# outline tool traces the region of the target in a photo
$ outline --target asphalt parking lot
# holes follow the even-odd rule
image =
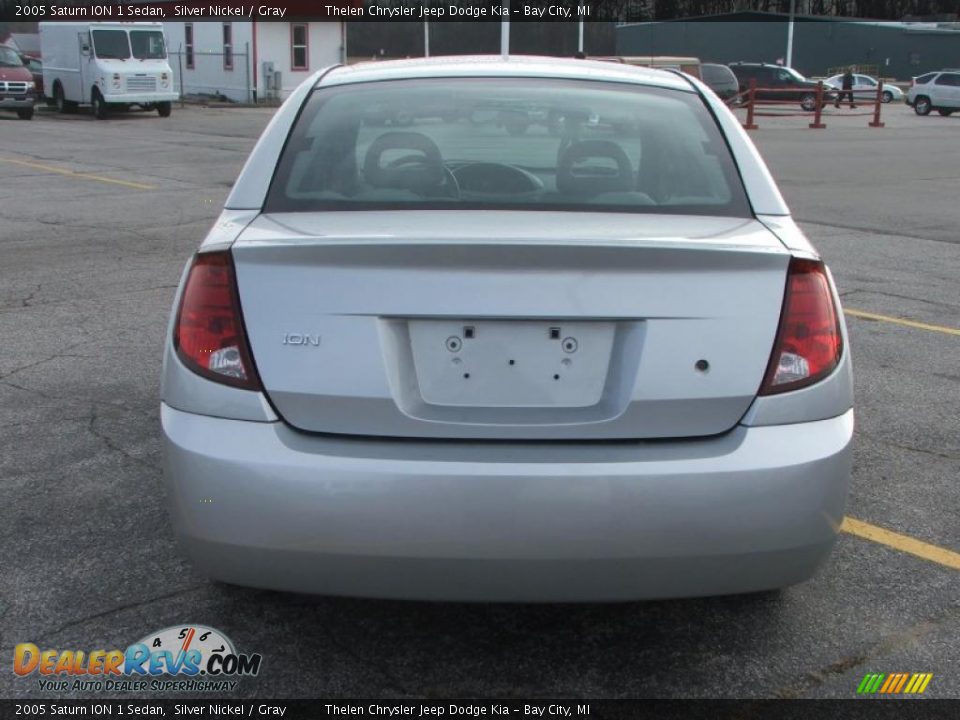
[[[40,112],[32,123],[0,116],[0,582],[0,662],[7,667],[17,642],[62,649],[123,647],[153,630],[192,621],[220,628],[243,650],[265,656],[260,676],[241,682],[238,697],[850,697],[867,672],[933,672],[925,697],[960,697],[960,411],[960,164],[960,116],[918,118],[905,106],[884,107],[886,129],[868,129],[867,118],[830,110],[826,130],[808,130],[804,118],[761,119],[755,138],[801,225],[830,263],[845,301],[856,371],[857,425],[854,474],[848,514],[854,520],[816,579],[778,594],[610,605],[468,605],[320,598],[234,588],[208,582],[178,556],[166,515],[160,473],[158,378],[169,307],[184,263],[215,218],[250,148],[272,113],[261,109],[176,108],[171,119],[135,112],[105,120]],[[36,683],[0,671],[0,697],[50,697]]]

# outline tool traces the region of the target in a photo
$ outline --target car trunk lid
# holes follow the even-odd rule
[[[778,324],[789,253],[770,231],[751,219],[634,214],[454,211],[367,211],[262,215],[247,227],[233,247],[240,298],[253,356],[267,394],[284,421],[304,431],[426,438],[555,439],[669,438],[718,434],[734,426],[754,399],[766,369]]]

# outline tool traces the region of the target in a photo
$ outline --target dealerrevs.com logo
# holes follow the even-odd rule
[[[199,691],[222,692],[235,690],[241,677],[258,675],[262,659],[262,655],[238,653],[230,639],[216,629],[200,625],[172,626],[148,635],[123,650],[73,650],[41,649],[34,643],[20,643],[14,648],[13,669],[16,675],[25,678],[36,675],[40,690],[47,691],[136,692],[151,691]]]

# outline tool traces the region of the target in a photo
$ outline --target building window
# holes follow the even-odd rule
[[[233,60],[232,23],[223,23],[223,66],[225,70],[232,70],[234,65]]]
[[[185,40],[184,44],[185,54],[185,63],[187,69],[194,69],[194,29],[192,23],[185,23],[184,30],[184,36]]]
[[[304,23],[291,24],[291,45],[292,51],[291,70],[309,70],[308,51],[308,25]]]

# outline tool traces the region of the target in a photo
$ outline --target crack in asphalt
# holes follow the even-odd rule
[[[884,638],[870,646],[863,652],[845,657],[823,667],[805,674],[794,684],[783,687],[772,693],[772,697],[779,699],[794,699],[822,685],[830,678],[862,665],[868,661],[889,653],[894,650],[902,649],[914,644],[939,628],[948,621],[960,619],[960,604],[949,608],[941,615],[926,619]]]
[[[61,351],[57,353],[28,364],[16,367],[11,370],[0,375],[0,380],[4,380],[19,372],[38,366],[56,359],[75,357],[90,357],[81,355],[68,353],[75,348],[91,342],[90,340],[84,340],[66,347]]]
[[[856,434],[883,445],[906,451],[914,452],[949,460],[960,461],[960,455],[954,455],[950,453],[922,448],[895,442],[883,437],[857,430]]]
[[[823,221],[798,217],[794,217],[794,220],[799,223],[842,230],[909,239],[951,244],[960,244],[960,239],[952,239],[906,234],[901,231],[886,230],[882,228],[832,223],[828,223]]]
[[[156,463],[151,463],[144,459],[131,454],[128,450],[118,445],[108,436],[100,432],[95,426],[100,418],[95,406],[92,407],[87,428],[90,433],[99,440],[111,451],[119,454],[135,463],[151,470],[157,470]]]
[[[142,408],[125,404],[104,401],[93,398],[79,398],[73,395],[65,396],[51,394],[44,391],[15,383],[5,380],[0,380],[0,385],[6,386],[14,389],[38,395],[38,396],[61,403],[66,402],[78,401],[95,405],[99,405],[111,410],[126,412],[146,411],[153,408]],[[88,419],[89,413],[85,413],[81,419]],[[61,409],[59,406],[51,409]]]
[[[166,284],[143,288],[139,288],[88,297],[62,299],[43,302],[31,303],[28,307],[34,308],[76,304],[86,302],[91,302],[101,300],[107,300],[113,298],[150,292],[158,290],[176,289],[179,285],[175,284]],[[22,304],[8,304],[4,305],[0,305],[0,314],[10,313],[23,308]]]
[[[894,298],[908,300],[936,306],[953,310],[960,310],[960,305],[929,300],[923,298],[889,292],[889,291],[876,290],[867,288],[860,288],[848,292],[861,292],[889,297]]]
[[[97,620],[121,612],[141,607],[187,594],[206,588],[209,583],[201,583],[192,586],[139,601],[117,606],[97,613],[72,620],[51,630],[40,633],[40,639],[54,637],[67,630],[93,620]]]

